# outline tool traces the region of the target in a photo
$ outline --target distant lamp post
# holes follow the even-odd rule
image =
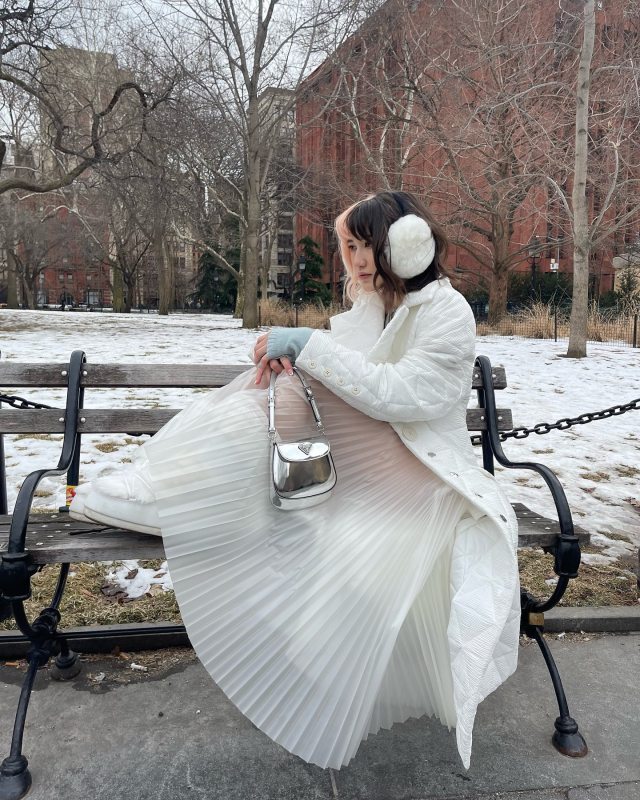
[[[532,301],[536,299],[537,291],[537,271],[540,260],[540,240],[538,235],[534,235],[530,241],[528,248],[528,252],[531,269],[531,297]]]
[[[300,272],[301,280],[301,291],[300,295],[299,302],[303,302],[305,295],[305,278],[306,262],[306,258],[304,254],[300,254],[298,262],[298,271]]]
[[[219,275],[214,274],[213,278],[214,284],[214,311],[219,311],[218,292]]]

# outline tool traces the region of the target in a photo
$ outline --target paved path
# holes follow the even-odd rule
[[[225,699],[198,663],[185,660],[170,671],[150,672],[135,683],[112,683],[109,661],[92,660],[83,679],[67,683],[51,682],[44,670],[38,677],[25,735],[25,753],[30,761],[34,783],[29,800],[60,800],[75,797],[96,800],[182,800],[186,798],[221,800],[414,800],[431,798],[505,800],[638,800],[640,793],[640,634],[568,638],[551,643],[565,681],[571,709],[591,749],[587,758],[574,760],[558,755],[549,742],[556,714],[552,692],[538,649],[532,644],[522,648],[518,673],[481,705],[477,719],[471,769],[465,772],[456,753],[454,736],[433,720],[412,720],[365,741],[350,766],[334,772],[306,764],[277,746],[253,726]],[[0,666],[0,753],[7,754],[9,721],[13,718],[20,674],[16,667]],[[108,676],[99,684],[88,679],[102,671]]]

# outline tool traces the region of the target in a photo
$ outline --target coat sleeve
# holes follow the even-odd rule
[[[326,333],[319,331],[313,333],[297,360],[296,364],[353,407],[373,418],[389,422],[427,421],[445,415],[453,405],[469,395],[475,345],[475,324],[471,310],[462,296],[452,293],[436,304],[423,305],[418,308],[414,336],[406,351],[398,361],[377,363],[361,353],[339,344]]]

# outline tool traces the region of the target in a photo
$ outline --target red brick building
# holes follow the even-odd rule
[[[551,181],[570,199],[573,160],[575,53],[582,40],[581,2],[546,0],[535,4],[522,0],[516,14],[513,4],[496,4],[496,8],[509,8],[510,17],[485,19],[473,12],[488,5],[468,3],[463,10],[429,0],[390,0],[302,83],[297,102],[297,157],[307,174],[307,199],[297,216],[297,238],[307,234],[320,244],[327,269],[326,281],[337,288],[341,268],[330,228],[340,209],[368,192],[384,188],[403,188],[420,194],[446,226],[452,243],[446,264],[463,289],[482,283],[497,291],[509,272],[530,273],[533,279],[558,267],[561,273],[572,273],[572,248],[569,219]],[[624,82],[600,78],[592,87],[590,184],[588,190],[592,220],[606,205],[601,227],[604,232],[591,253],[592,290],[596,296],[614,288],[613,260],[639,235],[640,205],[638,190],[623,182],[634,178],[639,150],[631,134],[638,121],[638,109],[630,110]],[[597,2],[594,66],[615,64],[638,52],[638,20],[625,12],[623,0]],[[619,190],[605,197],[614,166],[614,140],[623,156],[619,162]]]

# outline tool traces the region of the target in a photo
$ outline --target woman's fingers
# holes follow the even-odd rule
[[[254,348],[254,363],[258,363],[263,356],[266,355],[267,349],[268,333],[264,333],[259,336],[256,341]]]
[[[266,355],[263,355],[259,360],[256,365],[257,367],[255,383],[256,385],[260,385],[262,381],[264,375],[269,376],[270,370],[269,364]]]
[[[282,367],[289,375],[293,375],[293,369],[292,364],[289,358],[285,356],[281,356],[280,361]]]

